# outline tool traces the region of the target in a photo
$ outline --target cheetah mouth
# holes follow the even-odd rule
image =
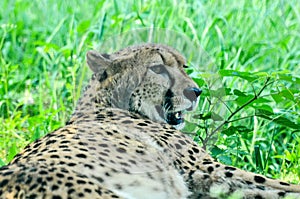
[[[184,123],[184,116],[183,112],[185,111],[177,111],[175,112],[169,112],[166,114],[165,115],[165,119],[168,124],[173,125],[178,125],[182,123]]]
[[[162,106],[157,106],[155,107],[161,118],[167,123],[174,126],[180,125],[184,123],[184,114],[187,110],[172,111],[168,111],[163,109]]]
[[[198,101],[196,100],[191,101],[191,100],[184,98],[180,96],[176,96],[170,89],[166,93],[163,103],[160,105],[155,106],[157,112],[160,118],[167,123],[171,125],[177,129],[182,129],[184,126],[185,121],[184,117],[186,112],[193,111],[194,109],[197,105]]]

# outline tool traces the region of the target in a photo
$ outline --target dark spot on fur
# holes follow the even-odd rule
[[[126,153],[126,149],[122,148],[117,148],[117,152],[122,153]]]
[[[91,189],[87,188],[86,189],[85,187],[84,192],[89,193],[93,192],[92,191]]]
[[[191,155],[193,155],[193,151],[192,150],[188,150],[188,153]]]
[[[57,155],[51,155],[50,158],[57,159],[60,157]]]
[[[47,171],[43,170],[39,171],[39,174],[42,175],[47,175],[49,173]]]
[[[53,177],[51,176],[47,176],[46,179],[48,181],[52,181],[53,179]]]
[[[191,170],[188,175],[189,175],[190,178],[195,172],[194,170],[193,170]]]
[[[86,184],[86,181],[82,180],[77,180],[77,183],[80,184]]]
[[[51,189],[53,191],[58,190],[60,188],[56,185],[53,185]]]
[[[142,150],[136,150],[136,154],[137,153],[144,155],[146,153]]]
[[[257,195],[253,198],[258,199],[263,199],[263,197],[259,195]]]
[[[209,176],[211,175],[205,174],[203,175],[203,179],[207,179],[211,177]]]
[[[244,181],[249,185],[253,184],[253,182],[249,181]]]
[[[186,142],[182,140],[177,141],[182,145],[186,145]]]
[[[211,166],[210,165],[207,169],[208,172],[210,173],[214,171],[214,168]]]
[[[93,176],[93,178],[95,178],[98,182],[103,183],[105,181],[100,177]]]
[[[5,172],[1,175],[6,176],[10,175],[14,172],[12,171],[8,171],[6,172]]]
[[[76,189],[72,188],[68,190],[68,194],[70,195],[76,191],[74,190]]]
[[[148,126],[148,124],[144,123],[139,123],[136,125],[141,126]]]
[[[76,154],[76,157],[81,158],[86,158],[88,157],[84,154]]]
[[[91,169],[95,168],[91,165],[89,164],[84,164],[84,167],[86,167],[90,169]]]
[[[178,149],[182,149],[181,145],[177,143],[175,143],[175,148]]]
[[[289,186],[291,185],[285,182],[280,182],[280,184],[285,186]]]
[[[130,124],[134,122],[130,120],[129,120],[125,120],[121,122],[124,124]]]
[[[194,162],[188,161],[188,163],[192,166],[196,165],[195,164]]]
[[[68,140],[64,140],[59,143],[63,144],[69,144],[71,142]]]
[[[195,148],[197,147],[192,147],[192,149],[195,153],[199,153],[200,152],[199,149]]]
[[[194,156],[190,155],[189,157],[192,161],[196,161],[196,158]]]
[[[0,183],[0,187],[3,187],[7,185],[9,181],[6,179],[2,180]]]
[[[265,187],[263,186],[257,186],[255,187],[261,190],[265,190]]]
[[[263,183],[267,180],[263,177],[259,176],[255,176],[254,178],[255,182],[259,183]]]
[[[48,140],[46,143],[46,145],[48,145],[52,144],[56,142],[56,140]]]
[[[100,144],[97,146],[104,147],[108,147],[108,145],[103,143],[104,144]]]
[[[76,163],[71,163],[73,162],[66,164],[71,167],[76,166]]]
[[[119,190],[123,189],[121,188],[123,187],[119,184],[115,184],[115,188]]]
[[[233,175],[233,173],[229,172],[225,172],[225,176],[229,178],[231,178]]]
[[[284,197],[286,193],[284,192],[280,192],[278,194],[280,197]]]
[[[60,178],[64,178],[64,174],[60,173],[57,173],[56,176]]]
[[[225,170],[229,170],[234,171],[236,170],[236,168],[228,166],[225,166]]]
[[[64,185],[68,187],[73,187],[75,185],[73,184],[74,183],[68,182]]]

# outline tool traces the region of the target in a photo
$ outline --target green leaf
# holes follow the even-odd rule
[[[250,82],[252,82],[260,77],[254,74],[256,73],[244,72],[242,72],[234,70],[221,70],[220,69],[219,74],[224,77],[227,76],[234,76],[239,77],[246,80]]]
[[[215,121],[222,121],[225,119],[223,117],[218,114],[214,112],[211,113],[211,118]]]
[[[225,150],[218,148],[220,147],[214,146],[210,151],[212,156],[215,157],[216,157],[221,154],[224,153]]]
[[[240,106],[241,106],[247,103],[248,102],[252,99],[253,99],[254,96],[253,95],[250,95],[246,96],[240,96],[235,99],[235,102]]]
[[[264,104],[263,105],[259,105],[255,106],[256,105],[252,106],[257,110],[259,110],[267,112],[270,114],[273,114],[273,110],[271,106]]]
[[[223,155],[222,155],[218,157],[219,161],[227,165],[232,165],[232,161],[231,157]]]
[[[240,106],[241,106],[247,103],[254,98],[254,95],[248,95],[246,96],[240,96],[235,99],[235,102]],[[261,97],[259,97],[249,104],[251,106],[258,106],[258,104],[262,104],[271,102],[271,100]]]
[[[231,95],[231,88],[225,88],[221,87],[223,88],[219,88],[216,90],[209,90],[211,98],[212,97],[222,97],[226,95]]]
[[[256,168],[262,171],[263,169],[262,159],[260,150],[260,146],[259,145],[255,145],[254,148],[254,152]]]
[[[259,117],[262,115],[265,116],[267,116],[268,118],[265,119],[268,119],[269,118],[269,116],[275,115],[274,114],[273,110],[269,111],[271,110],[268,110],[268,108],[264,109],[265,108],[258,108],[256,109],[255,110],[255,115]]]
[[[222,133],[228,136],[238,133],[245,133],[245,132],[247,133],[252,131],[253,130],[246,128],[248,127],[242,126],[230,126],[230,127],[226,129],[221,132]]]
[[[89,20],[84,20],[86,21],[81,21],[78,26],[77,29],[78,33],[83,33],[87,32],[87,31],[90,27],[91,21]]]
[[[283,80],[291,82],[296,84],[300,84],[300,78],[298,77],[296,77],[290,74],[278,74],[278,78],[281,80]]]
[[[208,113],[201,114],[197,114],[193,115],[194,120],[195,119],[206,120],[211,119],[211,112],[206,112]]]
[[[4,166],[6,163],[2,160],[4,159],[0,158],[0,167]]]
[[[183,129],[181,130],[184,132],[193,132],[195,129],[197,125],[197,124],[187,121],[185,121],[185,125]]]
[[[293,93],[289,90],[287,89],[285,89],[281,91],[280,94],[281,96],[287,99],[289,99],[293,101],[294,101],[294,97]]]
[[[215,121],[222,121],[225,119],[218,114],[214,112],[206,112],[208,113],[200,114],[196,114],[192,117],[196,119],[206,120],[213,119]]]
[[[298,130],[300,129],[300,125],[296,123],[285,117],[281,116],[276,116],[275,114],[272,118],[272,113],[265,111],[264,113],[263,110],[257,110],[255,114],[258,117],[260,117],[271,121],[280,125],[288,127],[294,129]]]
[[[199,78],[192,78],[194,82],[196,82],[199,87],[202,87],[205,83],[205,81],[203,79]]]
[[[273,121],[278,124],[289,127],[295,129],[299,130],[300,129],[300,125],[295,123],[292,121],[282,116],[275,118]]]
[[[194,71],[194,69],[192,68],[186,68],[185,71],[188,75],[191,75]]]
[[[16,144],[16,142],[13,142],[11,147],[9,148],[7,157],[8,161],[11,161],[17,153],[18,152]]]
[[[243,92],[239,90],[235,89],[233,91],[234,95],[239,96],[246,97],[247,95]]]
[[[277,104],[278,104],[285,100],[282,96],[282,95],[275,93],[277,94],[271,94],[271,96],[276,103]]]

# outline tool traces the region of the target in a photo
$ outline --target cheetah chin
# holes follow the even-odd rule
[[[177,129],[181,129],[183,128],[185,124],[184,123],[184,114],[187,110],[172,111],[162,110],[161,110],[160,106],[156,106],[156,109],[162,119],[167,123],[173,126]]]
[[[170,104],[166,103],[168,105],[164,105],[162,109],[161,106],[156,106],[155,108],[156,110],[159,114],[162,119],[163,120],[167,123],[171,125],[175,128],[179,130],[182,129],[185,125],[185,121],[184,117],[187,112],[192,111],[197,107],[198,102],[198,98],[196,101],[191,102],[191,106],[187,107],[189,108],[181,109],[172,109]]]

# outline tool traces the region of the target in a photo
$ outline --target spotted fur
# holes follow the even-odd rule
[[[248,172],[216,162],[200,147],[191,138],[177,130],[183,126],[184,120],[184,112],[193,109],[197,104],[197,99],[201,92],[197,86],[184,72],[183,67],[186,60],[175,50],[166,46],[154,44],[148,44],[127,48],[112,54],[101,54],[95,51],[88,52],[87,57],[88,64],[94,73],[79,102],[74,113],[65,126],[28,145],[10,164],[0,169],[0,198],[49,198],[53,199],[82,198],[92,198],[111,199],[115,198],[134,199],[167,199],[171,198],[180,199],[188,198],[192,199],[205,198],[225,198],[233,195],[237,198],[282,198],[286,196],[300,198],[300,187],[277,180],[272,180],[260,175]]]

